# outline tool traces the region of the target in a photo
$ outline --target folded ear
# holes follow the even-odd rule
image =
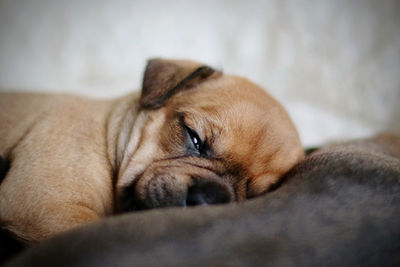
[[[176,93],[193,87],[205,80],[214,74],[215,75],[220,73],[205,65],[191,61],[181,60],[152,59],[148,61],[144,76],[140,102],[141,108],[156,109],[164,105],[167,100]]]

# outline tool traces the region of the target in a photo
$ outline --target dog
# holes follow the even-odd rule
[[[400,266],[400,138],[388,133],[372,138],[351,141],[322,147],[309,155],[287,173],[281,181],[281,185],[272,192],[248,201],[221,206],[208,206],[182,210],[177,209],[155,210],[144,213],[134,213],[117,216],[77,228],[72,231],[54,237],[23,253],[6,267],[25,266],[207,266]]]
[[[296,129],[284,108],[263,89],[244,78],[228,75],[200,63],[186,60],[158,59],[149,60],[145,70],[141,92],[111,100],[94,100],[76,96],[26,93],[1,93],[0,98],[0,154],[8,169],[0,186],[0,221],[5,229],[27,244],[39,242],[48,237],[84,223],[93,221],[115,213],[165,207],[228,203],[258,196],[267,192],[280,180],[281,176],[305,156]]]

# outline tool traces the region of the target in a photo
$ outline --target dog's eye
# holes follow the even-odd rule
[[[189,135],[195,149],[200,153],[202,148],[202,142],[198,134],[194,130],[187,126],[185,126],[186,130]]]

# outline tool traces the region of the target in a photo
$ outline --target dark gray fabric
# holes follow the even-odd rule
[[[23,253],[7,266],[201,266],[400,266],[400,160],[390,155],[390,147],[373,141],[362,141],[333,146],[314,152],[288,173],[282,185],[269,194],[246,202],[226,205],[156,210],[140,212],[118,216],[85,226],[55,237]]]

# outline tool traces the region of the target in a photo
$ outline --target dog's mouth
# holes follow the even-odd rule
[[[118,199],[118,208],[121,212],[177,206],[181,207],[202,205],[221,204],[234,201],[235,197],[232,185],[226,181],[212,170],[209,166],[199,164],[195,164],[189,160],[163,160],[152,164],[131,184],[121,190]]]

